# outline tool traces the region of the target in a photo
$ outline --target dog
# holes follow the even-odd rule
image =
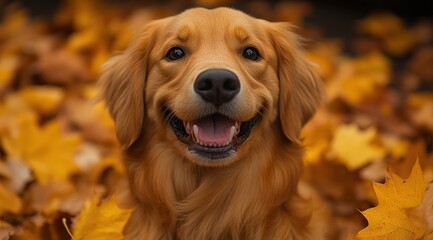
[[[125,239],[192,239],[196,240],[231,239],[327,239],[330,227],[326,207],[309,189],[300,186],[299,180],[302,170],[303,147],[299,136],[302,127],[314,113],[321,101],[323,84],[317,74],[314,65],[303,56],[300,37],[293,33],[291,25],[287,23],[274,23],[252,17],[239,11],[228,8],[207,9],[193,8],[174,16],[150,22],[124,52],[110,59],[103,67],[100,80],[103,97],[114,120],[118,139],[123,149],[125,166],[128,174],[130,189],[134,199],[135,209],[124,230]]]

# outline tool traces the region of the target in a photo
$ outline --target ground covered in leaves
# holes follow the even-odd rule
[[[70,239],[72,234],[75,239],[122,239],[121,231],[130,214],[130,209],[119,209],[112,194],[125,175],[114,133],[113,123],[102,102],[94,103],[98,90],[96,84],[100,67],[112,54],[125,48],[132,35],[150,20],[174,14],[180,9],[181,5],[137,8],[126,5],[108,6],[96,1],[67,1],[52,18],[44,20],[31,18],[25,10],[12,4],[5,7],[0,24],[0,239]],[[307,56],[319,65],[327,90],[327,100],[302,132],[307,150],[304,179],[313,185],[328,203],[334,216],[340,239],[433,239],[433,192],[426,184],[433,180],[433,19],[419,19],[409,24],[390,12],[376,12],[354,23],[356,37],[350,42],[327,38],[317,26],[305,23],[305,17],[314,12],[314,6],[304,3],[282,3],[272,6],[264,2],[251,2],[244,7],[248,12],[272,21],[289,21],[301,27],[298,33],[311,40],[306,42]],[[343,51],[348,45],[352,50],[350,55]],[[212,4],[216,1],[202,1],[198,4]]]

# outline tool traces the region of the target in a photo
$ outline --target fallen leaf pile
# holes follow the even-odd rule
[[[121,232],[132,210],[117,207],[115,194],[116,186],[125,180],[125,172],[120,158],[121,152],[115,137],[114,126],[103,102],[94,103],[98,90],[96,83],[101,65],[113,54],[125,48],[132,37],[149,21],[174,14],[184,9],[187,4],[214,7],[223,4],[237,4],[235,0],[217,0],[173,1],[168,4],[143,7],[133,1],[120,5],[111,5],[100,0],[82,1],[63,1],[54,15],[46,19],[34,18],[23,8],[13,3],[5,4],[0,22],[0,239],[36,240],[85,239],[122,239]],[[433,190],[427,186],[433,179],[433,19],[419,19],[410,23],[390,12],[375,12],[353,23],[356,34],[352,40],[328,38],[317,25],[307,23],[306,18],[314,13],[314,6],[306,2],[284,2],[272,4],[262,1],[244,2],[240,8],[256,16],[273,21],[289,21],[300,26],[298,33],[310,40],[306,44],[306,56],[317,64],[326,86],[327,98],[317,113],[305,127],[302,133],[306,147],[304,180],[311,184],[329,205],[334,217],[339,239],[433,239]]]

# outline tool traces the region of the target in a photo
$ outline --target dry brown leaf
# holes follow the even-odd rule
[[[0,221],[0,239],[10,239],[14,232],[14,227],[9,224],[8,223],[1,220]]]
[[[29,212],[35,211],[41,213],[43,213],[47,216],[51,216],[56,215],[64,199],[71,194],[76,191],[76,189],[73,184],[67,181],[50,181],[45,183],[41,183],[37,182],[29,186],[29,189],[25,192],[24,198],[25,210]]]
[[[35,67],[40,75],[43,81],[50,84],[59,84],[66,85],[75,84],[79,82],[88,82],[92,80],[91,78],[85,62],[80,56],[74,53],[64,50],[56,50],[58,51],[48,52],[41,55],[39,61],[37,62]]]
[[[17,159],[7,159],[6,164],[7,170],[10,175],[5,183],[9,188],[18,193],[21,193],[24,189],[24,188],[30,181],[34,179],[31,173],[30,169],[26,164],[21,161]]]

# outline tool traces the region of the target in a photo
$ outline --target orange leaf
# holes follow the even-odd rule
[[[402,179],[391,171],[389,171],[389,175],[386,180],[385,184],[374,183],[374,188],[379,202],[378,206],[362,212],[370,224],[356,235],[358,239],[397,239],[404,240],[419,239],[425,235],[426,230],[423,224],[417,219],[413,219],[408,216],[406,210],[416,207],[421,204],[427,184],[424,181],[421,168],[417,160],[408,179]]]

